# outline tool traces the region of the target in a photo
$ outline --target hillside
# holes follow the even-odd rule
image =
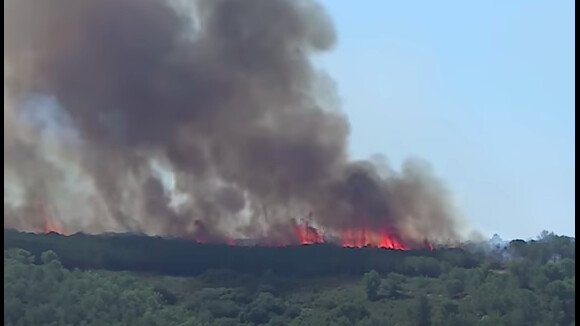
[[[368,248],[352,249],[324,246],[308,246],[284,248],[245,248],[203,245],[183,241],[139,236],[38,235],[5,231],[4,274],[4,293],[5,325],[331,325],[573,325],[575,318],[575,247],[570,238],[551,235],[540,241],[511,241],[502,256],[510,255],[510,259],[502,261],[458,249],[410,252],[383,250]],[[335,262],[331,269],[319,267],[331,261]],[[121,257],[125,258],[124,265],[117,265]],[[144,259],[149,259],[150,264],[144,265]],[[318,265],[315,260],[325,258]]]

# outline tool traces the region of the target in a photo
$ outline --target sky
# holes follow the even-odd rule
[[[391,165],[397,167],[407,158],[420,158],[429,161],[434,172],[451,192],[460,216],[473,228],[488,236],[496,233],[505,239],[538,237],[542,229],[575,237],[575,146],[574,133],[575,77],[574,2],[570,0],[450,1],[321,0],[322,4],[334,21],[338,35],[338,43],[332,51],[317,59],[336,82],[342,106],[351,123],[350,152],[353,157],[366,158],[377,153],[385,155]]]

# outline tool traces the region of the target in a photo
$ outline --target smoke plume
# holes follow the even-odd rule
[[[313,55],[330,50],[337,39],[330,19],[318,4],[304,0],[214,0],[202,1],[138,0],[4,0],[4,120],[5,226],[37,231],[48,219],[67,232],[131,231],[214,240],[232,237],[262,237],[281,240],[293,236],[287,231],[294,221],[306,219],[316,229],[332,232],[361,227],[387,231],[405,243],[458,239],[458,226],[445,189],[422,162],[406,162],[400,172],[365,161],[351,161],[347,154],[348,120],[340,112],[332,82],[310,62]]]

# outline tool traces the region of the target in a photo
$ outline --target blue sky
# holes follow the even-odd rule
[[[490,236],[496,232],[505,238],[533,238],[545,229],[561,234],[575,235],[574,140],[575,66],[574,2],[570,0],[448,1],[323,0],[322,4],[333,19],[338,32],[338,44],[332,52],[323,56],[320,61],[337,83],[343,107],[351,122],[350,150],[353,157],[364,158],[376,153],[384,154],[396,167],[407,157],[420,157],[430,162],[435,172],[449,188],[461,213],[472,226]]]

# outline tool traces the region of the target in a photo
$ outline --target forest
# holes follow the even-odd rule
[[[271,248],[200,244],[190,241],[138,235],[43,235],[4,230],[4,325],[177,325],[233,326],[238,325],[356,325],[418,325],[575,325],[575,242],[573,238],[544,233],[534,241],[513,240],[502,247],[492,248],[478,245],[430,250],[403,251],[372,248],[344,248],[327,245],[315,245]]]

